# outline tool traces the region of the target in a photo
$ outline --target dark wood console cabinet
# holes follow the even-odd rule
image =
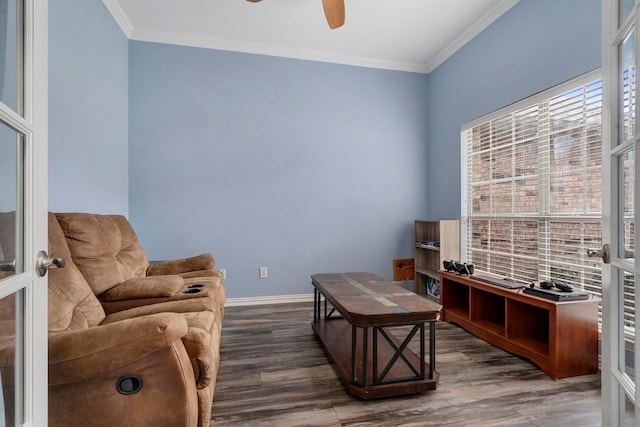
[[[507,351],[529,359],[538,366],[553,379],[596,373],[598,369],[598,299],[593,297],[587,300],[558,302],[526,294],[519,290],[513,290],[484,283],[467,276],[441,271],[440,276],[442,315],[442,320],[455,323],[482,339]]]

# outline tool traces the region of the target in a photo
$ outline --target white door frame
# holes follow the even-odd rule
[[[24,271],[3,280],[0,286],[0,299],[23,289],[24,309],[23,325],[25,333],[16,335],[16,354],[22,354],[21,366],[22,382],[17,378],[15,382],[17,386],[15,398],[19,408],[16,413],[23,419],[22,426],[46,426],[48,422],[48,340],[48,322],[47,279],[38,277],[36,273],[36,258],[39,251],[48,249],[47,213],[48,209],[48,150],[48,4],[47,0],[16,0],[23,3],[23,52],[17,57],[23,64],[17,78],[17,84],[23,86],[22,100],[17,103],[17,112],[0,102],[0,119],[10,127],[24,135],[23,166],[24,180],[21,209],[23,213],[24,245],[18,256],[24,260]]]
[[[621,302],[624,297],[624,287],[623,272],[633,273],[635,286],[635,331],[639,331],[640,321],[637,315],[640,304],[640,293],[637,289],[640,278],[637,274],[640,270],[640,258],[635,257],[640,247],[635,229],[634,258],[627,258],[623,247],[624,238],[619,231],[623,225],[621,221],[621,191],[622,181],[619,160],[625,153],[634,153],[634,171],[638,165],[637,150],[639,142],[638,133],[638,97],[635,95],[635,137],[630,141],[621,141],[619,136],[620,100],[620,68],[619,47],[631,29],[635,28],[635,48],[634,67],[637,73],[639,38],[638,32],[640,19],[638,1],[625,21],[619,23],[619,0],[602,0],[602,56],[603,90],[603,157],[602,161],[603,195],[602,205],[603,219],[602,241],[610,246],[611,264],[602,264],[602,425],[607,426],[627,425],[632,418],[635,426],[640,426],[640,409],[638,395],[640,356],[640,342],[635,338],[633,352],[635,370],[629,372],[625,369],[627,352],[624,341],[624,308]],[[640,175],[634,172],[633,193],[633,225],[638,224],[639,201],[637,196],[640,180]]]
[[[31,122],[33,132],[30,146],[33,150],[31,159],[33,170],[26,173],[31,180],[30,187],[31,198],[26,199],[32,214],[32,238],[27,240],[33,245],[28,252],[33,258],[28,261],[34,282],[31,293],[32,299],[28,305],[32,311],[27,313],[27,317],[32,323],[32,327],[27,330],[27,341],[32,347],[25,352],[28,358],[26,365],[26,420],[36,426],[46,426],[48,422],[48,301],[47,278],[38,278],[35,272],[37,252],[48,249],[48,59],[48,0],[27,0],[27,26],[25,46],[32,47],[26,49],[25,80],[25,102],[27,119]]]

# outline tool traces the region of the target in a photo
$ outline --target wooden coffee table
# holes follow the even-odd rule
[[[314,289],[314,317],[312,328],[335,365],[338,374],[349,393],[361,399],[378,398],[417,393],[436,388],[439,376],[435,368],[435,324],[438,319],[441,306],[399,286],[389,282],[371,273],[328,273],[311,276]],[[425,362],[425,326],[429,323],[429,363]],[[420,340],[418,354],[414,353],[408,346],[417,334]],[[398,333],[405,337],[401,341],[397,339]]]

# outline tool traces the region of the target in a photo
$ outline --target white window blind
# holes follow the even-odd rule
[[[476,270],[490,272],[527,282],[552,279],[600,294],[601,285],[600,260],[586,257],[586,249],[601,247],[601,127],[602,84],[590,74],[591,81],[574,82],[538,95],[464,127],[462,134],[462,162],[463,179],[462,230],[465,261],[474,264]]]

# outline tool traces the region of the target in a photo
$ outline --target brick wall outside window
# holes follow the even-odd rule
[[[466,173],[463,225],[466,229],[466,260],[473,263],[477,270],[491,272],[527,282],[554,279],[600,294],[600,260],[585,257],[587,248],[599,248],[601,244],[602,177],[601,172],[602,139],[601,110],[602,87],[600,79],[576,86],[559,94],[537,100],[531,104],[494,116],[485,122],[477,123],[463,132],[463,167]],[[629,224],[629,235],[633,236],[633,226]]]

